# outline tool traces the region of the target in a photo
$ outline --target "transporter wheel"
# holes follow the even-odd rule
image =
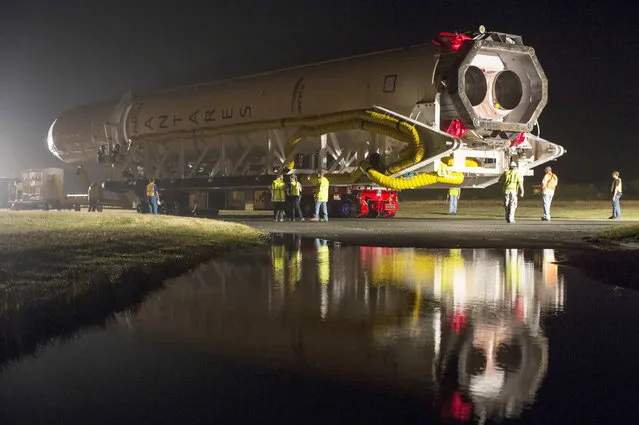
[[[103,210],[103,206],[102,204],[98,204],[97,206],[97,210],[98,212],[102,212]]]
[[[189,210],[188,209],[188,204],[184,204],[184,203],[177,200],[175,201],[174,202],[174,209],[173,213],[178,216],[187,214]]]
[[[384,218],[392,218],[394,217],[396,212],[394,211],[385,211],[382,216]]]
[[[312,217],[314,214],[314,201],[313,196],[307,195],[303,195],[301,199],[301,201],[300,206],[304,217]]]
[[[368,215],[369,218],[380,218],[382,209],[380,204],[378,201],[370,200],[368,203],[369,212]]]
[[[143,213],[144,214],[149,213],[149,208],[148,203],[143,202],[139,202],[136,207],[136,211],[139,213]]]
[[[341,217],[345,218],[349,218],[352,217],[354,208],[352,202],[349,200],[344,200],[339,202],[337,206],[337,214]]]

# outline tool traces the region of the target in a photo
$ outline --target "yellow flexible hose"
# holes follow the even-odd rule
[[[364,161],[360,166],[364,172],[366,172],[370,179],[381,186],[397,190],[417,188],[437,183],[441,183],[457,185],[463,183],[464,177],[463,173],[457,172],[448,172],[447,167],[442,162],[440,165],[440,172],[435,172],[418,174],[411,177],[402,177],[394,178],[383,174],[373,169],[368,161]]]
[[[209,136],[236,133],[244,133],[281,128],[299,127],[291,141],[285,146],[285,158],[289,157],[303,138],[317,136],[333,132],[357,129],[370,133],[386,136],[409,145],[399,153],[399,159],[384,170],[388,174],[395,174],[422,161],[425,151],[417,129],[409,123],[381,113],[367,110],[360,110],[310,117],[292,118],[251,123],[234,124],[222,127],[185,131],[174,131],[161,134],[161,138],[183,137],[185,133]],[[352,184],[358,182],[366,173],[372,181],[381,186],[396,190],[416,188],[437,183],[460,185],[464,178],[463,173],[455,172],[449,173],[444,162],[440,163],[440,172],[418,174],[414,176],[393,178],[373,168],[369,161],[363,160],[352,174],[328,174],[329,182],[333,184]],[[299,175],[302,184],[316,184],[318,178],[314,175]],[[147,135],[131,138],[132,142],[138,143],[153,139],[158,136]],[[290,170],[294,168],[295,162],[289,159],[285,166]],[[475,161],[467,159],[466,166],[479,166]]]
[[[417,131],[413,126],[396,118],[373,111],[356,111],[339,114],[333,114],[322,117],[316,117],[303,121],[303,126],[295,134],[292,141],[285,147],[285,157],[288,158],[303,137],[311,137],[333,132],[348,130],[359,129],[370,133],[383,135],[410,144],[407,148],[401,151],[399,160],[387,167],[387,173],[393,174],[417,163],[422,160],[424,153],[424,148]],[[289,170],[295,167],[294,160],[290,160],[285,165]],[[286,119],[285,126],[291,126],[290,122]],[[298,124],[300,120],[296,119],[294,123]]]
[[[471,158],[466,158],[465,161],[465,166],[468,167],[479,167],[479,160]],[[452,157],[445,157],[440,160],[444,163],[449,166],[453,166],[454,164],[454,158]]]

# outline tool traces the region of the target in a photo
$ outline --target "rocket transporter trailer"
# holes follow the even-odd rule
[[[68,164],[109,169],[109,178],[102,183],[104,190],[122,193],[133,191],[143,199],[147,179],[154,177],[165,199],[176,205],[178,210],[244,208],[245,201],[252,198],[256,209],[268,207],[268,188],[276,173],[297,174],[307,196],[302,197],[307,210],[317,171],[325,170],[331,185],[331,205],[342,216],[393,216],[397,209],[397,190],[428,188],[482,188],[495,183],[511,161],[515,161],[524,175],[532,175],[533,168],[562,156],[565,149],[540,137],[537,121],[547,102],[548,82],[532,47],[524,46],[521,36],[485,31],[482,26],[478,32],[458,34],[441,33],[431,43],[228,80],[156,92],[136,97],[129,93],[117,101],[82,107],[64,113],[51,125],[48,136],[49,151]]]

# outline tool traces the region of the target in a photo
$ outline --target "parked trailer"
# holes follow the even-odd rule
[[[14,188],[15,196],[8,205],[13,210],[29,210],[72,209],[80,212],[83,207],[89,206],[89,196],[88,191],[84,193],[64,194],[64,170],[60,168],[44,168],[23,170],[21,179],[3,179],[16,181]],[[101,212],[103,207],[132,208],[132,203],[123,197],[116,199],[107,199],[102,196],[101,186],[96,183],[92,186],[97,200],[96,211]],[[83,169],[77,168],[75,173],[85,187],[89,187],[87,176]]]
[[[460,187],[482,188],[494,184],[512,161],[516,161],[523,175],[532,175],[534,168],[563,155],[565,149],[540,137],[538,119],[548,100],[548,81],[532,48],[523,44],[521,36],[481,30],[459,34],[441,33],[430,43],[245,77],[146,94],[136,97],[129,93],[117,101],[81,107],[64,113],[51,125],[47,139],[50,151],[63,161],[110,171],[103,187],[122,190],[145,185],[149,178],[156,178],[162,191],[179,192],[180,208],[186,211],[196,193],[266,190],[277,173],[297,174],[305,189],[315,186],[317,170],[325,170],[338,206],[352,205],[357,214],[366,215],[396,198],[396,190]],[[342,202],[342,190],[350,191],[349,202]]]
[[[10,178],[4,177],[6,178],[0,178],[0,208],[9,208],[16,200],[20,198],[21,194],[21,179],[17,178],[9,177]]]

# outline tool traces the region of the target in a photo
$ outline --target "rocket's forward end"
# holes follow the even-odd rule
[[[55,141],[53,134],[54,127],[57,121],[57,118],[51,125],[48,132],[47,137],[47,146],[50,152],[55,156],[63,161],[64,161],[63,154],[57,147]]]
[[[50,152],[59,159],[68,164],[79,164],[85,162],[89,159],[96,158],[100,145],[109,139],[105,133],[105,123],[109,122],[110,118],[115,106],[114,102],[109,102],[74,109],[64,113],[51,124],[47,137],[47,145]]]
[[[440,61],[443,65],[455,62],[454,66],[442,67],[440,77],[445,89],[442,95],[442,119],[461,119],[467,128],[482,131],[530,132],[546,104],[548,96],[548,81],[532,48],[524,45],[520,37],[501,33],[482,34],[479,39],[466,42],[456,51],[442,52]]]

